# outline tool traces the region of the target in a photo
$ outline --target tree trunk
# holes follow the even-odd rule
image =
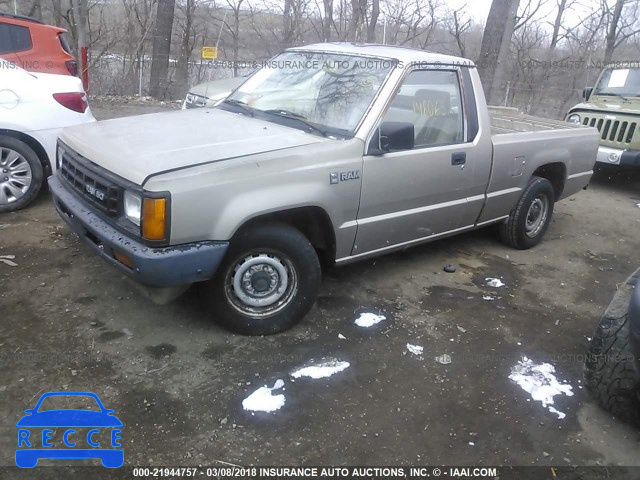
[[[295,29],[293,14],[294,7],[293,2],[295,0],[284,0],[283,21],[283,44],[284,48],[292,46],[294,34],[294,27]]]
[[[371,43],[375,43],[376,39],[376,28],[379,15],[380,11],[379,4],[379,0],[372,0],[372,9],[371,16],[369,24],[367,28],[367,42]]]
[[[331,29],[333,22],[333,0],[323,0],[324,9],[323,30],[323,42],[330,42],[331,33]]]
[[[353,41],[357,41],[357,35],[358,29],[360,22],[360,15],[361,11],[360,6],[360,0],[351,0],[351,20],[349,24],[348,36],[348,40]]]
[[[618,31],[618,25],[621,15],[624,6],[625,0],[617,0],[614,9],[613,15],[607,32],[606,41],[606,47],[604,59],[604,63],[607,64],[611,62],[614,51],[616,47],[616,43]]]
[[[185,0],[185,23],[182,36],[180,50],[180,54],[178,62],[176,66],[176,88],[174,93],[174,97],[181,98],[186,94],[189,88],[189,62],[191,58],[192,49],[191,36],[193,24],[193,17],[195,5],[195,0]]]
[[[168,87],[168,77],[169,61],[175,5],[175,0],[158,0],[156,20],[153,38],[150,86],[150,95],[157,99],[164,99],[167,93]]]
[[[487,21],[482,40],[480,57],[478,61],[478,70],[482,80],[483,86],[488,103],[494,103],[497,99],[499,91],[504,88],[503,82],[505,77],[509,49],[516,21],[516,17],[519,0],[493,0]]]

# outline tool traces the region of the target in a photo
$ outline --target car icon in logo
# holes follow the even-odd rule
[[[34,408],[25,410],[26,415],[17,422],[18,432],[18,447],[15,452],[15,461],[17,466],[23,468],[34,468],[40,459],[100,459],[105,468],[120,468],[124,462],[124,452],[121,446],[121,429],[123,424],[114,414],[114,410],[105,408],[97,395],[91,392],[70,391],[44,393]],[[51,404],[53,399],[55,403],[68,402],[87,404],[92,408],[85,409],[69,408],[46,409],[43,403]]]

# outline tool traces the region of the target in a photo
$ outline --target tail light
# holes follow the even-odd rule
[[[78,77],[79,75],[78,63],[75,60],[65,61],[65,66],[70,74],[70,75]]]
[[[87,110],[88,106],[87,99],[85,93],[75,92],[73,93],[58,93],[53,95],[54,99],[60,104],[66,108],[74,111],[79,113],[83,113]]]

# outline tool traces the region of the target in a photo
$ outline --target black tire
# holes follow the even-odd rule
[[[553,187],[549,181],[543,178],[533,176],[527,187],[524,191],[520,199],[510,214],[508,220],[500,225],[500,235],[503,242],[512,247],[518,249],[528,249],[540,243],[550,224],[554,208],[555,194]],[[533,204],[538,201],[546,201],[546,215],[539,229],[528,232],[528,217]]]
[[[256,227],[242,231],[233,238],[226,256],[213,279],[200,285],[204,302],[219,324],[231,331],[246,335],[269,335],[287,330],[302,320],[315,301],[321,282],[321,268],[317,253],[307,238],[298,230],[288,225],[276,224]],[[283,292],[276,302],[264,307],[246,304],[241,295],[250,301],[258,301],[247,288],[261,295],[260,288],[266,289],[265,295],[271,291],[276,298],[282,288]],[[253,270],[246,266],[251,262],[257,262]],[[237,289],[234,285],[234,278],[242,283]]]
[[[44,175],[42,163],[37,155],[31,147],[22,141],[12,137],[4,135],[0,135],[0,186],[7,197],[7,202],[2,201],[4,197],[0,191],[0,213],[5,213],[19,210],[30,204],[36,197],[42,187]],[[31,183],[21,197],[15,199],[15,195],[12,195],[15,200],[9,201],[9,194],[11,193],[8,186],[2,187],[5,179],[9,180],[9,168],[3,168],[2,162],[7,160],[6,156],[8,151],[7,149],[11,150],[19,154],[26,162],[30,168],[31,172]]]
[[[628,310],[632,289],[628,283],[620,289],[603,315],[597,327],[590,345],[585,363],[584,376],[586,389],[591,392],[600,406],[621,419],[636,425],[640,427],[640,383],[633,364],[633,356],[630,346],[630,333],[628,315]]]

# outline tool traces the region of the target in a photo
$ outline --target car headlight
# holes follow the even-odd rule
[[[572,114],[568,116],[566,120],[569,124],[570,123],[577,125],[580,125],[581,123],[581,119],[580,115],[576,114]]]
[[[125,191],[124,198],[124,211],[126,218],[136,225],[140,226],[141,219],[142,205],[142,200],[141,196],[129,191]]]

